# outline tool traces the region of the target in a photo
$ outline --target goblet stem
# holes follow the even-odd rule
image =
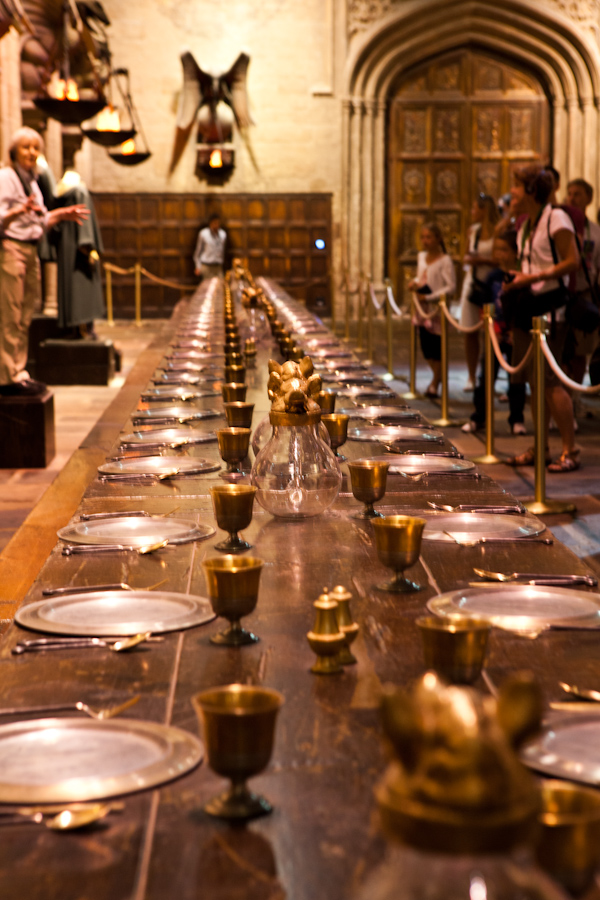
[[[266,799],[250,791],[247,786],[245,780],[231,779],[232,783],[230,789],[207,803],[204,808],[207,813],[214,816],[227,819],[244,820],[258,817],[272,812],[272,806]]]
[[[421,585],[406,578],[403,574],[403,570],[399,571],[396,571],[394,578],[390,581],[376,586],[378,590],[394,593],[406,593],[419,591],[423,589]]]
[[[239,619],[232,619],[228,628],[224,631],[212,636],[210,639],[211,643],[230,646],[241,646],[253,643],[258,642],[259,638],[251,632],[247,631],[242,627]]]
[[[214,547],[221,552],[235,554],[244,552],[252,547],[252,545],[246,541],[240,538],[238,532],[229,532],[229,539],[221,542]]]

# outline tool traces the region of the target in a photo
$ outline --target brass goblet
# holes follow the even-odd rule
[[[198,716],[203,723],[208,762],[215,773],[231,780],[231,788],[210,800],[204,807],[204,812],[216,817],[241,821],[270,813],[273,807],[265,798],[250,791],[246,784],[246,780],[264,770],[269,762],[272,752],[276,719],[278,712],[284,701],[283,696],[276,691],[256,686],[233,684],[205,691],[195,696],[192,700]]]
[[[444,679],[452,683],[471,684],[479,677],[484,663],[491,624],[485,620],[468,617],[439,618],[435,616],[421,616],[416,622],[421,634],[424,655],[425,667],[434,671]]]
[[[228,426],[233,427],[251,428],[254,407],[254,403],[243,402],[239,402],[225,403],[224,405]]]
[[[382,514],[374,509],[373,503],[385,496],[389,463],[367,459],[348,462],[348,468],[350,472],[352,492],[355,498],[366,505],[364,509],[353,515],[353,518],[366,519],[383,518]]]
[[[230,427],[217,430],[217,435],[219,451],[222,458],[227,464],[227,470],[224,476],[242,476],[243,472],[240,467],[242,462],[247,457],[251,432],[249,428]]]
[[[242,366],[244,359],[242,353],[237,351],[225,351],[225,366]]]
[[[207,559],[202,564],[204,569],[211,606],[216,615],[227,619],[230,624],[226,630],[212,636],[210,640],[212,644],[231,646],[240,646],[257,642],[259,638],[251,632],[247,631],[241,626],[240,619],[253,612],[257,602],[260,576],[263,564],[263,560],[252,557],[239,557],[231,555]]]
[[[225,364],[225,378],[226,382],[244,383],[245,381],[246,370],[245,366],[237,365],[229,365]]]
[[[252,545],[239,537],[238,532],[248,527],[252,519],[254,498],[257,488],[251,485],[217,485],[210,488],[211,495],[215,517],[219,528],[229,533],[229,539],[215,545],[215,549],[227,553],[240,553],[250,549]]]
[[[372,520],[375,531],[376,548],[378,556],[383,565],[393,569],[397,573],[391,581],[375,586],[379,590],[395,593],[404,593],[422,590],[422,586],[402,576],[402,572],[416,563],[419,557],[423,530],[426,524],[426,520],[420,518],[398,515],[394,515]]]
[[[349,419],[349,415],[338,413],[327,413],[321,415],[321,420],[325,426],[329,434],[331,443],[331,447],[336,457],[339,461],[345,461],[346,457],[337,453],[337,449],[345,443],[347,439],[347,431]]]
[[[321,408],[323,413],[334,413],[337,394],[335,391],[322,391],[317,394],[316,399]]]
[[[247,385],[244,383],[229,382],[222,385],[222,397],[225,402],[245,402],[247,390]]]
[[[596,790],[560,780],[544,780],[542,784],[542,809],[538,817],[541,826],[536,851],[537,863],[575,897],[583,895],[592,884],[600,861],[600,795]]]

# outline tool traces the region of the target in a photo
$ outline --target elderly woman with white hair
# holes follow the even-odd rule
[[[23,126],[14,133],[9,147],[10,165],[0,169],[0,400],[5,396],[34,396],[44,394],[46,386],[31,379],[26,370],[29,328],[40,289],[40,273],[37,244],[44,231],[63,221],[83,222],[89,213],[85,206],[79,205],[48,211],[36,180],[36,160],[43,151],[43,138],[34,130]]]

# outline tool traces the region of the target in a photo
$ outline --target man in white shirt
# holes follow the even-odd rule
[[[196,276],[202,276],[203,278],[222,277],[225,253],[226,233],[220,226],[220,218],[218,214],[214,214],[210,216],[208,227],[201,229],[198,235],[196,246],[193,257]]]
[[[597,290],[600,267],[600,226],[588,219],[586,210],[593,199],[593,187],[582,178],[571,180],[567,186],[567,203],[581,212],[585,219],[583,233],[579,235],[582,256],[585,261],[591,285]],[[583,382],[588,357],[594,352],[598,342],[598,331],[587,333],[573,327],[572,332],[572,341],[566,341],[569,349],[566,361],[569,375],[579,383]],[[582,265],[576,274],[574,292],[586,299],[596,303]]]

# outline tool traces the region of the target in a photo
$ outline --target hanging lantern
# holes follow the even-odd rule
[[[119,150],[109,150],[108,154],[112,160],[121,165],[128,166],[135,166],[147,160],[151,155],[138,115],[131,96],[128,70],[123,68],[113,71],[112,77],[121,95],[122,101],[130,120],[131,127],[128,131],[120,128],[120,118],[119,122],[119,131],[113,130],[109,132],[108,127],[102,134],[102,139],[95,141],[106,146],[114,146],[121,144]],[[138,133],[145,149],[140,149],[135,143],[134,138]],[[113,117],[104,120],[113,128],[117,120]],[[94,140],[87,129],[82,129],[87,136]],[[116,141],[106,137],[110,134],[112,138],[119,136]],[[99,131],[97,122],[96,134]]]

